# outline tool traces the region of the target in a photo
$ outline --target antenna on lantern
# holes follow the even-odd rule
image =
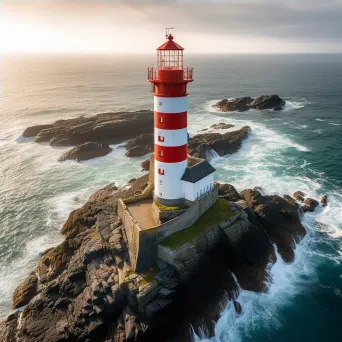
[[[170,30],[173,30],[175,28],[173,27],[169,28],[165,28],[166,36],[166,38],[167,40],[170,33]]]

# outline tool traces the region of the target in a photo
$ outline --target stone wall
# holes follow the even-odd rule
[[[157,205],[153,202],[152,207],[152,211],[153,217],[156,223],[156,225],[159,225],[168,221],[169,221],[182,214],[186,211],[186,209],[172,210],[166,210],[164,211],[159,209]]]
[[[248,219],[248,216],[241,207],[235,207],[236,215],[221,223],[207,228],[200,234],[190,242],[186,243],[178,248],[173,250],[168,247],[161,245],[158,246],[158,257],[172,266],[176,269],[182,279],[185,280],[193,274],[198,268],[198,266],[204,255],[206,254],[218,244],[223,234],[227,237],[231,245],[232,246],[236,245],[247,231],[249,231],[251,224]]]
[[[158,242],[160,242],[170,235],[176,232],[187,228],[194,224],[197,219],[208,209],[215,203],[218,197],[218,192],[217,188],[214,188],[199,200],[192,203],[192,204],[184,213],[169,221],[165,223],[160,225],[157,232],[157,238]]]
[[[132,268],[137,272],[139,272],[149,267],[158,260],[158,244],[168,236],[178,231],[188,228],[208,209],[215,203],[218,197],[218,192],[216,187],[198,201],[193,202],[191,206],[185,210],[182,214],[160,225],[144,230],[134,218],[133,218],[122,199],[118,200],[118,214],[122,221],[125,229],[129,251],[129,254]]]

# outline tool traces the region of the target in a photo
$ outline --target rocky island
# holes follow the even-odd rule
[[[149,178],[147,174],[120,189],[113,183],[93,194],[85,205],[70,214],[62,229],[64,240],[61,244],[44,252],[41,256],[36,268],[22,281],[13,294],[13,309],[22,308],[8,316],[6,320],[0,323],[0,334],[3,342],[64,341],[104,341],[108,342],[139,341],[190,341],[189,324],[197,331],[204,323],[209,333],[213,334],[213,323],[218,317],[223,297],[234,306],[238,315],[243,309],[238,301],[239,288],[234,278],[234,273],[242,289],[254,291],[267,291],[267,266],[277,260],[273,245],[277,246],[280,255],[287,263],[294,260],[294,241],[298,241],[307,233],[299,220],[303,212],[297,201],[289,196],[264,195],[260,189],[246,189],[239,193],[230,184],[216,184],[219,197],[216,202],[192,227],[171,235],[160,244],[163,251],[177,257],[167,263],[163,257],[146,270],[134,272],[129,255],[129,242],[118,209],[119,198],[132,198],[146,189]],[[189,156],[189,163],[193,163],[193,158]]]
[[[247,111],[250,109],[264,110],[265,109],[272,109],[276,111],[279,111],[283,109],[285,105],[285,101],[275,94],[276,95],[263,95],[255,98],[249,97],[243,97],[231,99],[224,99],[220,101],[213,105],[214,108],[220,111],[225,112],[230,112],[234,111],[243,112]]]

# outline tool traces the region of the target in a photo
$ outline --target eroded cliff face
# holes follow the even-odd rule
[[[242,288],[257,291],[266,291],[267,265],[275,261],[273,242],[278,246],[281,255],[287,262],[293,260],[293,239],[298,239],[306,234],[298,215],[298,205],[296,201],[276,196],[265,196],[256,190],[245,190],[239,194],[232,186],[221,185],[220,195],[236,202],[235,207],[239,214],[229,225],[219,227],[222,233],[219,237],[208,229],[195,239],[183,251],[182,257],[186,260],[178,269],[160,261],[149,269],[139,274],[133,272],[130,267],[124,230],[116,212],[117,198],[129,196],[145,187],[148,180],[148,174],[130,183],[130,187],[118,190],[113,183],[92,195],[84,206],[72,212],[61,230],[65,240],[59,245],[46,251],[41,257],[37,266],[17,288],[13,296],[13,309],[26,305],[22,312],[10,315],[0,326],[1,341],[35,342],[40,341],[113,341],[190,341],[189,324],[193,325],[195,330],[205,324],[209,332],[213,332],[213,323],[218,317],[223,298],[234,301],[237,312],[241,310],[237,301],[238,288],[232,273],[236,276]],[[214,248],[205,248],[213,238],[217,239]],[[225,229],[231,230],[230,234],[224,234]]]

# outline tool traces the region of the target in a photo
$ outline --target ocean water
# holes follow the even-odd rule
[[[224,308],[216,325],[214,337],[210,339],[202,332],[196,331],[194,341],[236,342],[245,341],[341,341],[339,325],[342,317],[342,152],[342,94],[342,57],[338,55],[225,56],[189,55],[186,60],[195,68],[195,81],[190,85],[189,130],[191,135],[214,123],[225,122],[234,124],[236,129],[248,124],[253,132],[236,154],[222,158],[215,156],[212,162],[217,169],[216,180],[231,183],[239,190],[260,185],[266,193],[284,195],[300,190],[317,199],[326,192],[329,196],[329,205],[303,217],[303,223],[309,233],[297,247],[294,264],[285,264],[280,258],[270,270],[269,292],[262,294],[241,290],[239,298],[244,311],[238,317],[231,306]],[[59,231],[69,212],[83,204],[91,193],[110,182],[124,185],[128,180],[141,174],[140,162],[146,158],[127,159],[122,148],[114,146],[113,152],[104,157],[81,163],[72,162],[58,163],[57,159],[64,149],[35,144],[31,139],[22,139],[21,134],[27,126],[52,122],[58,119],[99,113],[105,111],[152,109],[153,104],[145,68],[154,62],[154,56],[4,56],[1,60],[0,125],[0,317],[10,312],[12,290],[34,266],[41,252],[61,241]],[[276,93],[288,102],[283,112],[263,111],[250,111],[243,113],[219,113],[211,108],[215,100],[248,95],[253,96]]]

